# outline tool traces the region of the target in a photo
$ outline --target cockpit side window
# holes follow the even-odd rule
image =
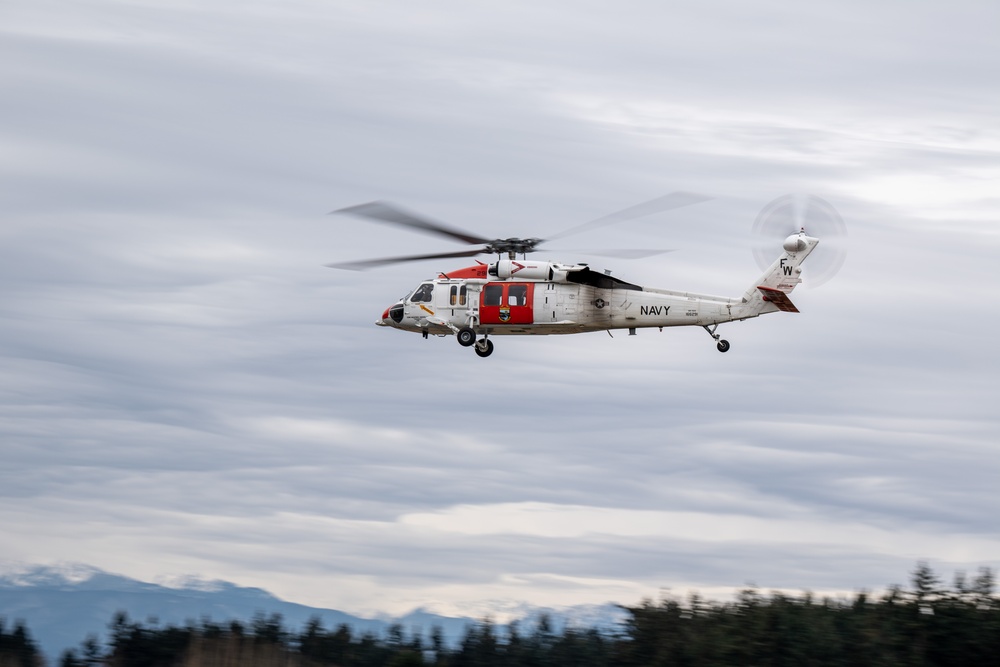
[[[432,300],[433,287],[433,283],[426,283],[421,285],[414,291],[409,300],[414,303],[429,302]]]

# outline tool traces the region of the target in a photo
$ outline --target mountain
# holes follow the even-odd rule
[[[440,627],[447,642],[455,644],[463,637],[466,627],[477,619],[444,617],[419,608],[402,617],[361,618],[340,611],[311,607],[282,600],[262,589],[242,587],[223,581],[206,581],[192,578],[176,582],[172,587],[139,581],[80,564],[63,564],[55,566],[21,566],[0,575],[0,618],[6,618],[7,626],[21,620],[53,664],[66,649],[78,647],[91,634],[102,644],[106,639],[108,625],[117,612],[125,611],[131,620],[150,625],[177,625],[209,619],[216,622],[251,621],[255,616],[280,614],[287,629],[298,632],[311,618],[318,617],[325,629],[347,624],[357,634],[370,632],[380,636],[394,623],[400,624],[408,634],[420,632],[426,635],[436,626]],[[616,627],[624,615],[616,605],[579,606],[556,610],[520,605],[504,614],[507,619],[519,620],[530,629],[543,614],[548,615],[556,632],[568,625],[610,630]]]
[[[200,622],[203,618],[223,623],[232,620],[249,621],[259,614],[281,614],[286,628],[300,630],[310,618],[319,617],[324,627],[331,629],[344,622],[358,632],[383,633],[391,621],[360,618],[340,611],[316,608],[284,601],[261,589],[242,587],[226,582],[190,580],[179,589],[135,580],[83,565],[70,565],[29,567],[0,576],[0,618],[5,617],[8,625],[23,619],[30,633],[50,660],[56,660],[65,649],[77,647],[89,635],[96,635],[101,643],[106,639],[108,625],[117,612],[125,611],[132,620],[147,624],[184,624],[189,621]],[[461,634],[468,621],[428,615],[426,620]]]

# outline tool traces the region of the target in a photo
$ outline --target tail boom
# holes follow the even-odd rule
[[[754,317],[761,314],[776,312],[800,312],[788,296],[801,281],[802,264],[819,243],[819,239],[807,236],[804,231],[788,237],[783,244],[784,252],[744,294],[740,306],[732,310],[738,310],[743,317]]]

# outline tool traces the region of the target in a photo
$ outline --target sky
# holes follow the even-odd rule
[[[401,613],[420,606],[445,614],[499,613],[518,604],[624,603],[695,590],[716,600],[746,586],[847,595],[903,582],[921,559],[943,574],[1000,566],[998,354],[994,339],[1000,234],[1000,5],[994,2],[564,2],[424,2],[7,0],[0,12],[0,562],[79,562],[147,581],[190,575],[260,587],[292,601],[358,613]],[[576,235],[552,261],[588,261],[638,285],[738,296],[761,274],[752,255],[754,219],[769,202],[788,194],[819,196],[837,209],[848,227],[846,262],[833,280],[792,296],[799,310],[719,327],[733,349],[724,355],[700,328],[499,339],[487,360],[446,339],[375,328],[380,312],[426,277],[470,264],[465,260],[405,264],[363,273],[325,268],[331,262],[463,249],[452,242],[328,212],[382,199],[488,237],[545,236],[677,190],[703,194],[709,201]],[[670,254],[639,260],[603,259],[586,253],[607,248],[672,248]]]

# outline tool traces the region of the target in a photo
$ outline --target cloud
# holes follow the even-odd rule
[[[13,3],[3,30],[11,55],[3,65],[0,252],[0,454],[2,558],[41,562],[66,556],[138,577],[195,574],[263,587],[300,601],[355,610],[486,609],[503,597],[541,603],[632,602],[665,586],[720,594],[753,580],[763,586],[845,591],[897,582],[919,557],[963,568],[992,564],[996,354],[990,338],[996,228],[997,93],[987,66],[996,59],[994,8],[983,2],[897,11],[891,4],[783,6],[728,3],[683,8],[644,3],[618,8],[440,3],[431,8],[250,3],[72,3]],[[356,274],[323,268],[330,261],[446,250],[438,240],[325,212],[383,197],[486,235],[547,235],[678,189],[707,193],[714,200],[579,236],[579,248],[670,246],[669,256],[633,262],[587,259],[641,285],[740,295],[756,279],[749,228],[764,204],[791,191],[827,198],[849,223],[849,259],[833,283],[794,294],[801,315],[774,315],[722,328],[734,349],[725,356],[697,329],[537,338],[497,336],[494,357],[481,361],[449,339],[424,340],[371,326],[379,312],[423,278],[455,266],[430,263]]]

